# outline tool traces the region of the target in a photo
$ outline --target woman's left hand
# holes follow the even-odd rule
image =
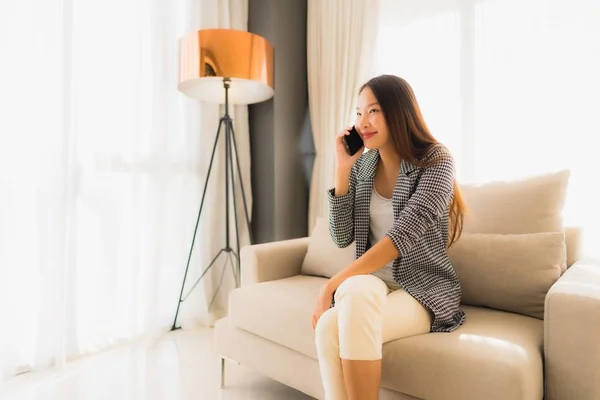
[[[314,308],[312,320],[313,329],[315,329],[318,322],[322,314],[330,308],[333,298],[333,292],[327,289],[325,284],[321,289],[316,303]]]

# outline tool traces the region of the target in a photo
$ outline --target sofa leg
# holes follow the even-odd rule
[[[225,360],[222,356],[221,358],[221,363],[220,374],[221,388],[224,388],[225,384]]]

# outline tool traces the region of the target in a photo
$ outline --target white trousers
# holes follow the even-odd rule
[[[326,400],[347,400],[341,363],[341,359],[350,360],[381,360],[383,343],[410,336],[427,333],[430,331],[431,316],[430,312],[405,291],[400,289],[391,291],[381,279],[373,275],[358,275],[346,279],[338,288],[335,294],[335,307],[328,310],[320,317],[316,327],[316,345],[320,369]]]

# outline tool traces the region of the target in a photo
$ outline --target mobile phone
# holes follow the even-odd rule
[[[354,126],[350,129],[350,134],[343,137],[344,142],[346,146],[348,152],[351,157],[358,152],[364,145],[364,143],[362,139]]]

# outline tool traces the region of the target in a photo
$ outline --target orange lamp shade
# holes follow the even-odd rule
[[[225,104],[225,90],[223,90],[223,78],[229,78],[231,82],[228,95],[230,104],[252,104],[267,100],[274,95],[273,74],[273,48],[269,42],[260,36],[244,31],[228,29],[205,29],[190,33],[180,39],[179,44],[179,59],[178,90],[190,97],[203,102],[207,102]]]

